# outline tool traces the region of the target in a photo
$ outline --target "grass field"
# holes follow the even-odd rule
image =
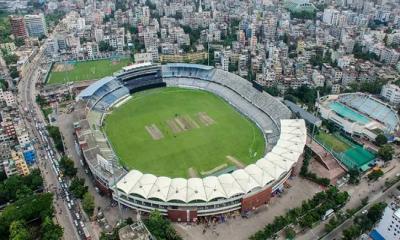
[[[172,177],[188,177],[189,167],[199,173],[208,171],[224,164],[232,166],[232,161],[227,160],[228,155],[247,165],[256,161],[265,153],[265,142],[261,130],[252,122],[238,112],[224,100],[210,93],[205,91],[176,88],[160,88],[137,93],[128,102],[116,109],[105,119],[104,128],[107,135],[122,163],[125,167],[137,169],[147,173]],[[182,116],[192,119],[194,128],[178,133],[171,128],[170,120]],[[199,118],[199,113],[205,113],[213,124],[207,124]],[[149,126],[157,129],[158,140],[152,137],[148,130]]]
[[[87,80],[94,80],[109,76],[123,67],[128,65],[130,63],[130,59],[122,59],[118,60],[99,60],[91,61],[79,62],[72,64],[62,64],[66,70],[59,69],[55,69],[61,64],[57,63],[53,65],[47,84],[61,84],[69,82],[77,82]]]
[[[343,152],[352,147],[335,136],[331,134],[326,133],[322,131],[320,131],[318,135],[316,137],[317,140],[325,145],[326,145],[331,148],[333,148],[334,151],[339,152]]]

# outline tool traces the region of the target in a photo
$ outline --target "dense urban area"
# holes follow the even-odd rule
[[[107,240],[150,239],[305,239],[374,239],[400,239],[400,0],[87,0],[0,0],[0,239],[22,240],[95,239]],[[127,125],[135,121],[126,112],[130,101],[162,93],[160,87],[171,87],[171,92],[204,90],[216,95],[244,119],[230,121],[253,129],[230,141],[222,141],[227,135],[217,131],[234,131],[230,125],[220,130],[222,110],[215,104],[214,111],[199,112],[194,96],[172,107],[194,110],[189,114],[176,114],[168,120],[162,119],[163,110],[152,97],[142,109],[161,119],[143,123],[141,135]],[[118,139],[113,136],[128,131],[153,148],[153,155],[162,159],[161,145],[175,154],[176,140],[186,135],[187,147],[201,158],[221,151],[225,157],[216,165],[210,157],[207,170],[202,164],[185,165],[194,155],[170,155],[171,159],[182,157],[182,163],[164,162],[147,162],[145,148],[133,146],[125,133]],[[202,143],[187,142],[199,130],[207,133],[207,129],[217,135],[207,143],[218,147],[205,153]],[[245,137],[252,141],[250,149],[231,156],[223,151],[241,150]],[[179,168],[186,178],[173,178],[168,173]],[[162,99],[165,105],[176,100],[172,95]],[[134,162],[135,156],[140,156],[145,163]],[[229,150],[222,147],[224,143],[232,144]],[[256,135],[260,140],[255,151]],[[113,117],[124,110],[126,114]]]

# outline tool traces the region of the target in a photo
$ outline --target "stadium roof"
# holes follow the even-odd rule
[[[166,65],[166,66],[171,67],[184,67],[189,68],[187,67],[193,68],[197,68],[205,70],[211,70],[215,67],[209,66],[198,64],[182,63],[169,63],[167,64]]]
[[[309,112],[305,110],[296,104],[290,101],[286,100],[284,100],[285,105],[287,105],[291,111],[298,115],[300,118],[304,119],[309,123],[318,126],[318,127],[321,126],[322,122],[322,120]]]
[[[271,151],[263,158],[259,160],[254,164],[249,165],[243,169],[239,169],[230,174],[224,174],[217,177],[211,176],[204,178],[193,178],[187,179],[179,178],[157,177],[151,174],[143,174],[137,170],[132,170],[121,179],[117,184],[117,188],[126,194],[131,194],[138,195],[144,198],[159,199],[163,201],[181,201],[186,203],[197,200],[204,201],[210,201],[221,198],[229,198],[241,194],[245,194],[254,190],[268,185],[275,180],[278,180],[281,176],[289,171],[298,160],[303,151],[306,141],[306,129],[304,120],[299,119],[297,120],[281,120],[281,132],[280,139]]]
[[[77,100],[80,100],[91,96],[100,88],[107,83],[113,80],[115,78],[113,77],[107,76],[97,81],[90,85],[79,93],[77,97]]]

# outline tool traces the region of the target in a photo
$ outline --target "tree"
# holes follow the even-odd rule
[[[18,55],[14,54],[7,54],[3,56],[3,58],[7,66],[12,64],[16,64],[17,63],[19,59]]]
[[[18,221],[13,221],[10,226],[9,233],[10,231],[10,235],[9,239],[12,240],[27,240],[31,239],[31,235],[26,227],[26,224],[21,220],[16,220]]]
[[[352,184],[358,184],[360,181],[360,173],[358,169],[357,168],[353,168],[348,171],[350,172],[348,172],[350,177],[349,178],[349,183]]]
[[[384,134],[378,134],[376,138],[375,139],[375,143],[379,146],[381,146],[387,143],[388,139],[387,138]]]
[[[112,51],[113,49],[113,48],[108,42],[104,41],[100,41],[99,44],[99,51],[101,52]]]
[[[53,140],[55,144],[56,149],[61,152],[63,153],[64,152],[64,148],[60,131],[58,127],[54,126],[46,126],[46,128],[49,133],[49,134]]]
[[[287,227],[285,230],[285,233],[286,239],[295,239],[296,234],[295,230],[291,227]]]
[[[14,79],[17,78],[19,78],[19,71],[18,71],[16,66],[13,66],[9,68],[10,73],[10,77]]]
[[[368,179],[371,180],[375,181],[379,178],[384,175],[383,171],[379,169],[380,170],[375,170],[368,174]]]
[[[157,239],[161,239],[178,240],[182,238],[176,233],[169,220],[165,219],[160,213],[160,212],[156,210],[151,212],[149,218],[145,220],[144,221],[145,225],[154,236]]]
[[[59,164],[61,170],[64,174],[65,175],[69,177],[73,177],[75,176],[77,172],[77,168],[74,167],[74,162],[68,157],[64,155],[64,156],[61,157]]]
[[[84,195],[88,190],[88,188],[89,187],[85,186],[85,181],[84,179],[75,177],[71,182],[69,189],[76,198],[82,199]]]
[[[299,12],[291,12],[291,18],[306,19],[315,19],[316,17],[316,11],[301,11]]]
[[[83,196],[83,198],[82,205],[85,212],[90,216],[92,216],[94,212],[95,206],[94,201],[94,197],[88,192],[86,192]]]
[[[380,220],[383,214],[383,212],[387,205],[385,202],[380,202],[373,205],[373,206],[369,208],[367,215],[368,218],[374,223]]]
[[[14,44],[18,47],[24,46],[25,44],[25,42],[23,38],[22,37],[18,37],[14,40]]]
[[[394,152],[394,150],[392,146],[388,144],[384,144],[386,145],[381,146],[378,151],[378,155],[381,159],[385,161],[389,161],[392,160]]]
[[[273,96],[278,96],[280,92],[277,86],[275,85],[271,87],[265,87],[264,90],[268,93]]]
[[[37,95],[36,98],[36,103],[41,107],[46,106],[48,104],[46,100],[42,97],[40,96],[42,95]]]
[[[62,238],[63,234],[63,230],[61,226],[57,224],[55,224],[49,216],[46,216],[43,221],[41,228],[42,238],[40,239],[47,240],[57,240]]]
[[[0,239],[8,239],[9,234],[9,227],[13,221],[20,221],[29,222],[33,220],[42,219],[48,216],[52,216],[54,211],[52,203],[53,201],[53,195],[50,193],[44,193],[42,194],[36,194],[20,199],[4,208],[0,216]]]

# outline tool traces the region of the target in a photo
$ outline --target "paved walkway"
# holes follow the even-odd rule
[[[239,216],[234,219],[228,219],[227,223],[219,224],[206,230],[205,234],[203,234],[204,225],[198,225],[174,224],[176,229],[181,236],[185,239],[195,240],[199,239],[220,239],[233,240],[248,239],[251,235],[260,230],[266,225],[272,222],[275,217],[284,214],[291,208],[299,206],[303,200],[309,199],[316,193],[324,189],[319,186],[299,177],[295,177],[287,182],[291,185],[291,188],[286,190],[281,197],[274,197],[269,204],[256,210],[256,212],[247,219],[244,219]]]

